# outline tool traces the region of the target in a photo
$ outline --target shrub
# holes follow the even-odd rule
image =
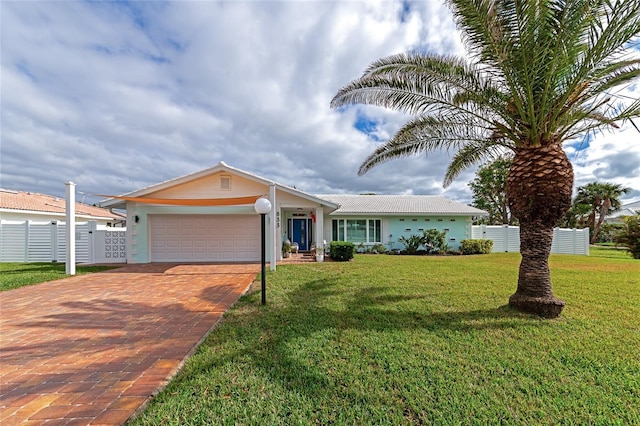
[[[351,260],[354,256],[355,250],[355,244],[351,242],[339,241],[332,241],[329,245],[329,249],[330,257],[335,260],[340,261],[347,261]]]
[[[408,237],[401,236],[398,240],[398,242],[404,245],[406,254],[412,255],[416,254],[419,248],[423,243],[423,236],[417,235],[412,235]]]
[[[436,229],[431,229],[424,232],[423,239],[422,243],[428,253],[432,252],[445,253],[450,249],[446,241],[446,231],[441,232]]]
[[[410,255],[417,254],[445,253],[450,249],[446,242],[446,232],[441,232],[436,229],[431,229],[427,231],[424,231],[422,235],[412,235],[408,237],[401,236],[397,241],[405,246],[405,253]],[[424,246],[424,250],[419,250],[420,246]]]
[[[382,244],[379,243],[374,245],[371,248],[371,253],[378,253],[383,254],[387,252],[388,250],[386,246]]]
[[[610,243],[615,241],[615,237],[624,229],[623,225],[615,223],[612,224],[608,223],[603,223],[600,229],[597,239],[596,243]]]
[[[493,240],[483,239],[465,239],[460,242],[460,250],[463,254],[467,255],[476,254],[486,254],[491,253],[493,246]]]
[[[634,259],[640,259],[640,215],[626,217],[624,220],[624,226],[621,232],[615,237],[615,242],[625,246],[628,252],[632,255]]]

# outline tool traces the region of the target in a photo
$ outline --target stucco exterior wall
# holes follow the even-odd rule
[[[381,223],[382,243],[386,245],[388,249],[402,249],[405,247],[397,240],[402,237],[409,237],[415,234],[421,235],[424,231],[431,229],[435,229],[441,232],[446,230],[447,238],[447,243],[452,250],[457,250],[461,240],[471,238],[471,230],[472,218],[468,216],[380,216],[332,216],[325,217],[324,226],[324,234],[325,238],[328,242],[332,240],[332,220],[339,219],[380,219]]]
[[[148,197],[165,198],[226,198],[259,195],[268,196],[268,186],[243,177],[225,172],[219,172],[182,184],[174,186],[149,194]],[[228,189],[222,187],[223,182],[221,177],[229,177],[229,182]]]

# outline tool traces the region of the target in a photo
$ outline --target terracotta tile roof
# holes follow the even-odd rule
[[[425,214],[486,216],[487,212],[440,196],[415,195],[330,195],[316,195],[320,198],[331,201],[341,206],[330,215],[351,215],[376,214],[399,215]]]
[[[59,214],[65,214],[65,199],[49,195],[39,193],[18,191],[9,190],[0,188],[0,210],[18,210],[44,212]],[[118,220],[125,219],[123,215],[111,212],[107,209],[88,205],[76,202],[76,216],[86,216],[98,218]]]

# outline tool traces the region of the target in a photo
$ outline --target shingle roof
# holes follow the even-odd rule
[[[397,215],[426,214],[487,216],[487,212],[440,196],[418,195],[338,195],[329,194],[325,195],[316,195],[320,198],[339,204],[339,208],[330,215],[380,214]]]
[[[612,219],[624,216],[633,216],[636,214],[640,213],[640,201],[633,202],[621,205],[621,209],[607,216],[607,219],[611,220]]]
[[[15,191],[0,188],[0,209],[7,210],[14,210],[42,212],[57,214],[65,214],[65,199],[44,194],[31,192]],[[76,215],[106,219],[118,220],[125,218],[121,215],[113,213],[107,209],[88,205],[80,203],[75,203]]]

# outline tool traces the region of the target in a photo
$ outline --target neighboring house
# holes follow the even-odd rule
[[[270,200],[273,209],[267,216],[267,256],[273,270],[281,255],[282,242],[287,239],[298,243],[300,251],[310,250],[314,245],[321,245],[334,239],[334,224],[336,228],[335,239],[362,239],[364,234],[367,242],[393,243],[401,235],[417,234],[421,228],[449,229],[448,235],[454,248],[460,239],[470,238],[472,217],[486,215],[485,212],[440,197],[418,196],[411,197],[351,196],[352,200],[364,198],[370,210],[353,210],[345,196],[316,196],[229,166],[222,162],[211,168],[164,182],[104,201],[100,205],[111,208],[124,208],[127,212],[127,262],[132,263],[163,262],[208,262],[212,261],[253,262],[260,260],[260,220],[254,209],[254,201],[262,196]],[[383,205],[389,209],[377,208],[374,200],[396,200]],[[367,230],[363,235],[354,230],[364,223]],[[337,230],[342,225],[343,235]]]
[[[629,203],[623,204],[619,210],[607,216],[605,220],[608,223],[623,223],[623,217],[628,216],[633,216],[640,213],[640,201],[636,201]]]
[[[318,195],[318,197],[334,202],[340,206],[337,210],[333,211],[325,221],[325,239],[329,241],[334,240],[349,241],[370,246],[377,243],[383,244],[389,249],[403,249],[404,245],[398,242],[399,238],[414,235],[422,235],[424,231],[434,229],[446,233],[448,246],[453,250],[458,249],[461,240],[471,238],[473,220],[478,217],[487,216],[486,212],[440,196],[416,195]]]
[[[28,192],[5,189],[0,189],[0,221],[30,221],[37,222],[58,221],[62,222],[66,221],[66,203],[64,198],[32,192]],[[78,203],[75,206],[76,214],[76,222],[96,221],[98,225],[113,226],[123,226],[125,220],[124,216],[104,208]]]

